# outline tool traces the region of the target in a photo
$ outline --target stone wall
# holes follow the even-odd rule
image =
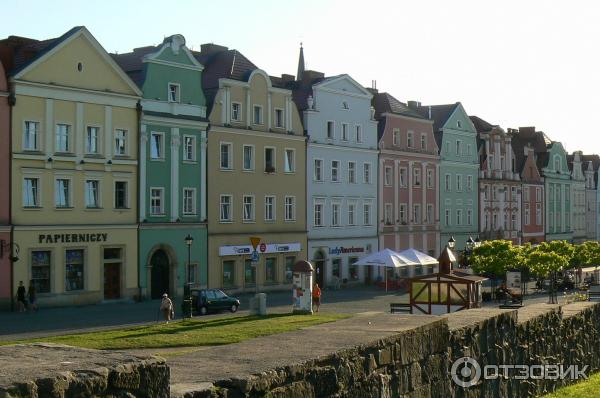
[[[569,381],[551,380],[534,380],[522,381],[512,378],[481,381],[474,386],[467,388],[457,386],[450,377],[450,369],[454,361],[465,356],[476,359],[482,367],[488,364],[542,364],[589,365],[588,372],[600,369],[600,305],[586,302],[562,306],[542,304],[525,307],[519,310],[479,309],[459,312],[442,317],[442,322],[437,321],[357,346],[299,364],[277,367],[270,371],[212,381],[200,389],[179,395],[187,398],[248,397],[427,397],[491,397],[506,398],[535,396],[551,391]],[[407,315],[395,315],[399,322],[408,321]]]
[[[12,345],[0,347],[0,398],[59,398],[82,397],[137,397],[160,398],[169,396],[169,384],[170,370],[163,359],[152,357],[141,357],[120,352],[91,350],[56,344],[37,343],[24,345]]]

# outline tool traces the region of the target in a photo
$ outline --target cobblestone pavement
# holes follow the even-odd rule
[[[0,313],[0,340],[9,340],[108,329],[129,326],[157,323],[160,300],[154,300],[137,303],[112,303],[78,307],[42,308],[37,313],[28,313],[4,312]],[[384,312],[389,311],[390,302],[408,302],[408,294],[400,292],[386,292],[378,287],[359,286],[338,290],[323,290],[321,311],[341,313]],[[291,310],[291,292],[284,292],[272,292],[267,294],[268,312],[283,313]],[[227,313],[208,315],[207,318],[223,317],[244,315],[248,313],[248,305],[251,294],[239,295],[241,302],[240,310],[235,314]],[[547,295],[528,296],[525,304],[547,302]],[[180,302],[176,302],[176,317],[180,318]],[[486,303],[485,306],[495,307],[498,303]]]

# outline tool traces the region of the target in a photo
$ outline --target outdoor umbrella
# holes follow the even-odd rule
[[[409,261],[423,266],[428,265],[438,265],[439,263],[437,259],[415,249],[407,249],[397,254]]]
[[[355,265],[362,266],[375,266],[389,268],[400,268],[415,264],[415,263],[408,260],[397,253],[389,249],[384,249],[384,250],[377,252],[365,257],[354,263]],[[385,272],[385,278],[386,292],[387,290],[387,272]]]

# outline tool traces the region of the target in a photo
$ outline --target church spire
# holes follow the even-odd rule
[[[301,47],[300,46],[300,51],[298,65],[297,75],[296,79],[299,81],[302,80],[302,76],[305,70],[305,64],[304,59],[303,48],[302,43],[300,43]]]

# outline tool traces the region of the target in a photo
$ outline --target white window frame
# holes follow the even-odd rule
[[[324,172],[323,167],[324,163],[323,159],[322,159],[317,158],[313,159],[313,180],[316,182],[323,182],[323,174]],[[317,175],[317,169],[318,170],[318,174],[320,175]]]
[[[421,136],[421,141],[420,149],[426,151],[427,149],[427,138],[425,133],[422,133]]]
[[[462,209],[457,209],[456,212],[456,224],[457,226],[461,226],[462,224]]]
[[[178,83],[169,82],[168,85],[168,102],[171,103],[180,103],[181,101],[181,85]],[[171,87],[175,88],[176,99],[173,99],[171,94],[172,92]]]
[[[272,156],[272,163],[273,171],[269,171],[268,173],[275,173],[277,170],[277,163],[276,158],[277,160],[277,154],[276,147],[270,146],[265,146],[263,152],[263,170],[266,174],[267,173],[266,168],[267,170],[267,158],[266,153],[267,155],[267,150],[272,150],[273,155]]]
[[[414,131],[410,130],[408,130],[407,135],[407,148],[414,148]]]
[[[276,196],[274,195],[265,195],[264,200],[264,221],[269,222],[277,221],[276,220]],[[268,217],[269,212],[268,209],[270,206],[271,217]],[[269,198],[271,201],[271,203],[268,203]]]
[[[456,191],[458,192],[462,192],[463,188],[462,181],[462,175],[460,174],[456,174]]]
[[[230,142],[220,141],[219,146],[219,164],[220,170],[224,170],[228,171],[233,170],[233,143]],[[228,166],[224,167],[223,166],[223,154],[222,150],[223,146],[227,146],[229,148],[228,151],[228,158],[229,162]]]
[[[356,126],[355,124],[355,139],[357,143],[362,143],[363,141],[363,134],[362,125],[357,124]]]
[[[150,160],[153,161],[164,161],[165,157],[166,148],[165,141],[165,133],[163,132],[152,131],[150,135]],[[155,135],[156,136],[160,137],[160,145],[159,152],[157,157],[154,157],[152,153],[155,140],[154,139]]]
[[[338,160],[332,159],[330,165],[330,174],[331,182],[338,183],[342,182],[341,181],[340,176],[341,169],[340,171],[340,161]],[[334,180],[334,170],[336,171],[335,176],[336,174],[336,178]],[[336,165],[337,163],[337,167],[334,167],[334,161]]]
[[[401,167],[397,170],[399,170],[399,186],[404,188],[408,186],[408,180],[407,182],[408,174],[408,169],[405,167]]]
[[[40,140],[41,122],[34,120],[23,120],[23,126],[22,149],[25,151],[40,151]],[[26,143],[29,139],[26,137],[31,137],[30,131],[28,128],[29,124],[35,125],[33,136],[34,140],[34,147],[26,146]]]
[[[286,195],[284,198],[284,220],[287,221],[296,221],[296,196]]]
[[[341,221],[341,211],[342,205],[340,201],[332,201],[331,204],[331,226],[334,227],[340,227],[342,226]]]
[[[246,223],[253,222],[255,222],[256,218],[256,206],[255,195],[243,195],[242,198],[242,221]],[[248,218],[246,215],[246,199],[250,199],[252,200],[248,203],[251,205],[250,209],[250,213],[251,213]]]
[[[399,203],[398,208],[398,212],[399,222],[402,224],[407,224],[408,222],[408,207],[407,203]]]
[[[427,189],[434,189],[435,184],[434,177],[434,170],[430,168],[427,168],[426,171],[426,185]]]
[[[421,204],[417,203],[415,203],[414,205],[413,203],[412,223],[417,224],[421,224],[422,222],[422,213]]]
[[[531,223],[530,209],[530,205],[529,203],[525,203],[524,206],[524,213],[525,225],[529,226]]]
[[[447,192],[451,192],[452,183],[451,174],[445,174],[444,179],[444,183],[445,191]]]
[[[252,124],[257,125],[263,125],[264,121],[263,106],[258,104],[253,104],[252,113]],[[259,111],[259,120],[257,123],[256,118],[256,112],[257,108]]]
[[[130,192],[129,194],[130,181],[121,179],[117,179],[113,181],[113,208],[117,210],[121,210],[130,209]],[[116,189],[116,184],[119,183],[125,183],[125,200],[124,207],[117,207],[116,194],[117,190]]]
[[[371,184],[371,163],[367,162],[366,162],[364,163],[363,164],[363,183],[367,184]]]
[[[245,171],[255,171],[255,157],[256,159],[255,152],[255,145],[249,144],[243,144],[242,147],[242,170]],[[248,169],[246,166],[246,148],[250,148],[251,150],[250,162],[250,166]]]
[[[434,212],[434,205],[430,203],[429,202],[426,206],[426,219],[425,221],[430,224],[433,223],[434,223],[435,219]]]
[[[342,123],[341,137],[341,141],[342,141],[346,142],[349,141],[349,125],[346,123]]]
[[[383,221],[384,225],[394,225],[393,208],[392,203],[386,203],[384,204],[384,208]]]
[[[86,125],[85,132],[85,155],[97,155],[101,153],[100,147],[101,139],[101,127],[97,125]],[[90,129],[96,129],[96,135],[95,140],[96,150],[91,152],[89,146],[90,142],[89,140],[90,136]]]
[[[363,203],[363,225],[368,226],[368,225],[372,225],[372,215],[371,217],[372,209],[372,202],[370,201],[366,201],[364,202]]]
[[[234,210],[233,201],[233,195],[229,194],[222,194],[220,195],[219,206],[219,219],[221,223],[229,223],[233,222],[234,217],[233,214]],[[229,211],[229,218],[223,218],[223,213],[224,215],[223,208],[224,204],[225,204],[223,200],[224,198],[228,198],[228,203],[227,203]]]
[[[160,217],[165,215],[165,197],[164,192],[165,194],[165,188],[163,187],[150,187],[150,198],[149,203],[150,207],[149,212],[150,216],[156,217]],[[160,208],[158,213],[153,212],[154,207],[152,201],[153,203],[154,198],[153,193],[154,189],[160,192],[160,198],[159,196],[160,204]]]
[[[356,162],[354,161],[349,161],[347,165],[348,167],[348,183],[355,184],[357,183],[356,178]]]
[[[114,131],[114,142],[113,140],[114,148],[114,153],[115,157],[122,156],[128,156],[129,152],[128,137],[129,131],[128,129],[120,128],[115,128]],[[123,153],[119,153],[117,144],[119,137],[120,139],[119,134],[121,131],[123,134],[123,144],[124,146]]]
[[[182,192],[182,214],[185,216],[193,216],[197,215],[197,189],[193,187],[183,187]],[[186,210],[186,192],[191,192],[192,208]]]
[[[355,226],[356,224],[356,213],[357,203],[354,201],[350,201],[347,203],[347,207],[348,221],[347,225],[351,226]]]
[[[72,131],[73,133],[72,125],[67,123],[55,123],[55,153],[73,153],[72,142]],[[66,148],[59,148],[58,141],[59,143],[59,127],[63,126],[67,127],[66,128],[65,142]]]
[[[393,168],[390,166],[384,166],[384,186],[392,186],[393,174]]]
[[[466,221],[469,226],[473,225],[473,218],[472,220],[473,213],[472,209],[467,209],[466,214]]]
[[[242,104],[239,102],[231,102],[231,120],[234,122],[242,122],[243,120],[243,111]],[[238,107],[237,118],[234,118],[234,113],[235,115],[234,109],[237,104]]]
[[[536,225],[542,225],[542,218],[541,203],[536,203]]]
[[[182,156],[183,161],[188,162],[196,162],[197,160],[197,137],[194,135],[183,135]],[[188,138],[189,139],[191,140],[192,150],[192,157],[188,159],[187,142]]]
[[[329,121],[326,121],[326,139],[330,140],[334,140],[335,138],[335,121],[331,120],[327,120]],[[331,137],[329,134],[329,127],[331,123]]]
[[[283,154],[284,156],[284,172],[288,174],[292,174],[296,172],[296,150],[293,148],[284,148]],[[288,165],[288,152],[292,152],[292,157],[290,166],[291,166],[289,170],[286,170],[286,166]]]
[[[84,203],[86,209],[98,209],[102,208],[102,181],[97,178],[84,178]],[[92,182],[97,182],[96,197],[97,195],[96,202],[95,206],[90,205],[88,198],[88,183]]]
[[[462,147],[462,141],[460,140],[456,140],[456,155],[459,156],[461,155]]]
[[[66,209],[73,208],[73,193],[72,178],[68,176],[60,175],[54,176],[54,204],[55,208],[60,209]],[[67,203],[64,205],[58,205],[57,200],[57,185],[59,180],[67,181],[67,192],[66,199]]]
[[[421,186],[422,182],[422,179],[421,170],[419,167],[415,167],[414,169],[413,167],[413,186]]]
[[[280,108],[275,108],[274,111],[274,126],[275,128],[284,129],[285,127],[285,116],[284,109]],[[278,121],[278,112],[280,112],[281,118],[280,117]],[[279,125],[278,123],[279,120]]]
[[[316,227],[323,227],[324,225],[324,219],[325,215],[324,212],[325,206],[325,202],[322,200],[315,200],[313,204],[313,226]],[[318,216],[318,221],[317,218],[317,214]],[[319,209],[318,211],[316,210]]]
[[[392,132],[392,145],[395,146],[399,146],[401,137],[400,134],[400,129],[398,128],[394,128]]]
[[[42,190],[41,188],[42,180],[41,176],[37,175],[23,175],[22,187],[23,185],[22,206],[24,208],[41,208],[42,206],[41,197],[42,199]],[[29,197],[29,193],[27,189],[27,180],[35,180],[36,182],[35,192],[31,192],[33,193],[32,199],[33,197],[34,204],[32,205],[27,204],[27,198]]]
[[[445,209],[445,226],[450,226],[452,225],[451,218],[451,210],[449,209]]]
[[[469,174],[468,176],[467,174],[466,187],[467,191],[472,191],[473,187],[473,176]]]

